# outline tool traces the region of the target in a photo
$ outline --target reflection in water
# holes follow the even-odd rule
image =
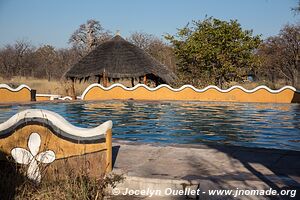
[[[242,146],[297,150],[300,151],[300,104],[280,104],[226,103],[188,102],[163,102],[109,101],[100,101],[96,102],[56,103],[44,103],[24,105],[0,105],[0,122],[4,121],[14,114],[22,110],[32,108],[47,109],[58,113],[64,117],[74,125],[84,127],[92,127],[100,124],[107,120],[113,120],[114,124],[113,134],[115,138],[145,142],[176,143],[228,144]]]

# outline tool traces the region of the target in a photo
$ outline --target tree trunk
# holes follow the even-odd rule
[[[223,89],[223,87],[224,77],[222,76],[220,76],[218,80],[219,83],[218,84],[221,89]]]
[[[272,89],[275,89],[275,73],[273,69],[271,72],[271,79],[272,87],[271,85]]]
[[[296,89],[298,86],[298,73],[299,73],[296,69],[293,74],[292,81],[292,87],[293,85]]]
[[[107,73],[103,72],[103,86],[106,87],[108,86],[108,80],[107,79],[106,74]]]
[[[146,86],[147,84],[147,76],[145,74],[144,77],[143,81]]]
[[[71,92],[71,96],[73,100],[76,100],[76,96],[75,87],[75,79],[72,79],[72,85]]]

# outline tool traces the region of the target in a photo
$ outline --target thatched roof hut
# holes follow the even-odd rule
[[[144,79],[144,83],[148,78],[156,82],[156,84],[165,83],[169,84],[173,82],[176,77],[174,73],[172,72],[165,66],[156,60],[147,53],[133,44],[128,42],[120,36],[117,35],[108,41],[103,43],[97,47],[66,72],[65,77],[74,80],[78,79],[80,80],[95,76],[99,78],[98,80],[99,84],[101,78],[103,81],[103,86],[107,84],[107,79],[131,79],[133,85],[135,80],[139,80]]]

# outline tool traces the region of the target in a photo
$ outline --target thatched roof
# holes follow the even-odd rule
[[[176,77],[168,68],[160,63],[143,50],[125,40],[121,36],[117,35],[108,41],[103,43],[97,47],[67,71],[65,75],[67,78],[71,78],[80,79],[95,76],[100,76],[104,73],[109,78],[138,78],[143,76],[147,74],[148,75],[156,77],[161,82],[172,83]]]

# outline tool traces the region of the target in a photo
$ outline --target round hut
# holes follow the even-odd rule
[[[143,50],[131,43],[127,41],[120,36],[117,35],[110,40],[101,44],[83,58],[66,72],[65,77],[72,80],[74,86],[74,81],[79,80],[86,80],[92,77],[97,77],[98,83],[102,82],[103,86],[107,87],[109,81],[116,81],[119,79],[131,79],[132,86],[134,86],[134,81],[137,80],[146,84],[148,80],[152,80],[157,85],[165,83],[168,84],[172,83],[177,76],[165,66],[156,60]]]

